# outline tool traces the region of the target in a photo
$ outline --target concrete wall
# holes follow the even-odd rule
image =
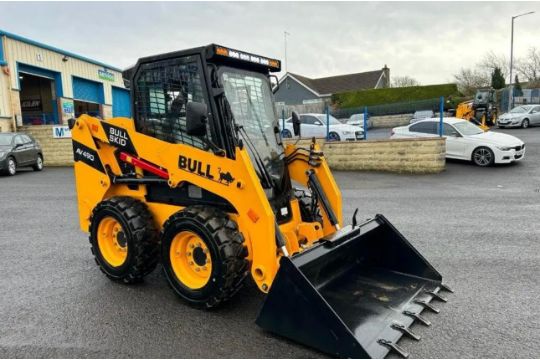
[[[382,140],[372,140],[356,142],[333,142],[325,143],[324,140],[318,139],[319,144],[323,144],[322,149],[329,165],[333,170],[356,171],[383,171],[401,173],[429,174],[442,172],[445,168],[445,158],[446,150],[444,138],[434,137],[436,138]],[[302,140],[299,144],[306,146],[310,144],[308,140]]]
[[[59,139],[53,137],[53,125],[42,125],[40,126],[27,126],[19,127],[18,131],[26,133],[34,137],[40,144],[43,150],[44,162],[44,166],[68,166],[73,164],[73,157],[72,138],[65,138]]]
[[[378,128],[391,128],[401,126],[408,125],[414,114],[399,114],[397,115],[374,116],[370,116],[369,119],[373,121],[373,127]]]

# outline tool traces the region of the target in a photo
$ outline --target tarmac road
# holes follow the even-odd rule
[[[78,228],[72,170],[67,168],[47,168],[41,173],[26,171],[15,177],[0,179],[0,357],[164,357],[257,357],[320,357],[324,355],[264,332],[253,323],[263,298],[252,284],[244,288],[232,302],[215,311],[199,311],[183,304],[168,287],[160,271],[153,272],[142,285],[128,286],[113,283],[100,273],[91,255],[87,238]],[[335,174],[344,196],[345,215],[348,220],[356,206],[360,207],[359,220],[383,213],[436,268],[456,291],[446,304],[440,304],[441,314],[424,313],[434,323],[430,328],[414,325],[413,330],[423,337],[419,343],[403,338],[400,343],[413,357],[428,358],[482,357],[509,358],[539,357],[540,353],[540,226],[538,220],[540,209],[540,127],[526,130],[504,130],[523,139],[527,145],[527,155],[521,163],[484,169],[460,162],[449,162],[445,172],[437,175],[417,176],[378,173],[340,172]]]

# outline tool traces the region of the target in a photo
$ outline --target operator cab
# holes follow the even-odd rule
[[[290,183],[284,161],[284,151],[279,132],[278,119],[275,109],[270,79],[271,73],[281,71],[280,61],[212,44],[208,46],[143,58],[132,68],[124,71],[124,77],[129,79],[133,101],[133,114],[137,131],[168,142],[186,144],[234,159],[236,147],[246,147],[269,199],[279,201],[273,205],[277,208],[288,202]]]

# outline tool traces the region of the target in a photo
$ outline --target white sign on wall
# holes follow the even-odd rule
[[[52,131],[53,129],[53,138],[70,138],[72,137],[71,132],[68,126],[53,126]]]

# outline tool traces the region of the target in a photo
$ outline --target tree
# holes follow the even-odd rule
[[[457,83],[458,89],[460,92],[466,96],[474,95],[477,88],[490,86],[490,78],[489,74],[483,71],[476,69],[471,69],[461,68],[457,75],[456,73],[454,77]]]
[[[501,89],[505,87],[506,86],[505,81],[504,75],[499,67],[495,67],[492,73],[491,78],[491,86],[495,89]]]
[[[521,85],[519,81],[518,75],[516,73],[515,78],[513,90],[513,95],[514,97],[518,97],[523,96],[523,93]]]
[[[521,75],[525,79],[530,82],[537,82],[540,78],[540,49],[533,47],[528,49],[527,57],[523,58],[520,58],[516,60],[515,68],[517,73]]]
[[[508,76],[509,62],[505,56],[496,54],[492,51],[490,51],[484,55],[482,59],[476,66],[487,72],[492,73],[498,68],[501,72],[504,79]]]
[[[402,87],[420,86],[420,83],[415,79],[411,77],[407,76],[397,76],[392,79],[392,83],[391,87],[397,88]]]

